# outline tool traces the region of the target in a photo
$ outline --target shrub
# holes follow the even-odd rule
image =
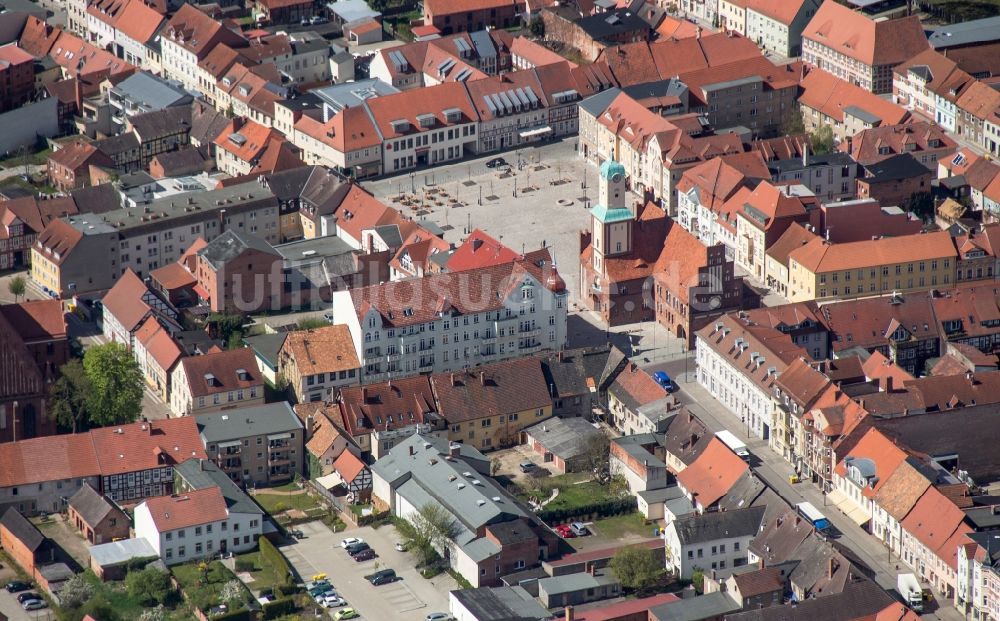
[[[250,611],[244,608],[239,610],[231,611],[221,615],[213,616],[211,621],[251,621],[251,616]]]
[[[85,580],[81,574],[77,574],[70,578],[59,592],[59,597],[61,605],[66,608],[73,609],[83,606],[91,597],[93,593],[93,586]]]
[[[285,558],[281,553],[269,540],[261,536],[258,540],[260,555],[262,565],[269,565],[275,579],[275,585],[277,589],[283,586],[290,587],[294,587],[294,580],[291,568]]]
[[[572,518],[585,515],[596,514],[601,517],[606,517],[633,512],[637,510],[637,502],[635,497],[626,497],[624,498],[605,498],[575,507],[548,509],[543,508],[537,515],[542,520],[549,523],[557,523],[567,521]]]
[[[282,616],[293,613],[296,609],[295,600],[289,597],[262,604],[263,619],[268,620],[275,619]]]
[[[135,599],[144,606],[166,603],[173,590],[169,576],[155,569],[150,568],[137,572],[128,573],[125,582],[129,596]]]
[[[235,570],[238,572],[250,572],[254,571],[256,567],[254,561],[249,558],[238,558],[235,562]]]

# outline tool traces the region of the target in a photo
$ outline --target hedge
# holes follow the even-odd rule
[[[265,603],[262,607],[263,617],[266,620],[275,619],[288,614],[295,612],[296,606],[294,598],[288,597]]]
[[[600,517],[605,517],[629,513],[637,510],[637,501],[635,497],[630,497],[603,499],[575,507],[571,507],[552,509],[543,509],[537,513],[538,517],[546,523],[557,523],[581,516],[588,516],[594,514]]]
[[[211,616],[212,621],[251,621],[251,614],[249,610],[244,608],[238,610],[232,611],[221,615]]]
[[[274,576],[276,585],[294,586],[294,580],[291,568],[288,564],[286,559],[276,547],[265,536],[258,539],[259,548],[262,564],[270,565]]]

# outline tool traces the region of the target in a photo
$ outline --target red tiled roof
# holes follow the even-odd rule
[[[358,476],[366,467],[365,463],[351,452],[345,449],[341,454],[333,463],[333,468],[345,481],[350,482],[355,480]]]
[[[30,14],[18,42],[20,47],[37,59],[46,56],[62,32],[59,28],[54,27]]]
[[[867,65],[894,65],[902,62],[930,47],[917,15],[898,19],[874,21],[859,11],[853,10],[832,0],[826,0],[803,31],[802,37],[828,47],[849,58],[856,59]]]
[[[0,306],[0,311],[23,341],[61,339],[66,338],[67,332],[66,318],[60,300],[49,299],[38,301],[28,301]]]
[[[632,397],[640,406],[654,402],[667,397],[669,393],[652,378],[649,373],[632,363],[621,371],[615,379],[612,385],[619,387]]]
[[[448,260],[446,264],[447,269],[454,272],[488,267],[502,263],[511,262],[521,258],[520,254],[507,247],[480,229],[475,229],[455,251]]]
[[[180,263],[171,263],[167,265],[150,272],[150,277],[166,290],[170,291],[193,286],[197,281],[193,274],[189,271]]]
[[[35,247],[44,255],[46,259],[58,265],[65,261],[75,246],[82,238],[83,234],[64,220],[58,219],[50,222],[38,236],[36,240]]]
[[[178,464],[190,458],[206,458],[195,417],[175,418],[94,429],[90,431],[102,475],[122,474]]]
[[[230,153],[242,162],[251,162],[260,158],[272,139],[283,139],[282,135],[276,129],[270,128],[248,119],[234,119],[213,142],[219,148]]]
[[[502,8],[512,6],[516,8],[521,3],[516,0],[425,0],[424,5],[425,14],[431,14],[436,17],[451,14]]]
[[[747,9],[752,10],[776,21],[786,26],[790,26],[801,10],[805,0],[745,0]]]
[[[700,506],[707,509],[713,505],[727,493],[741,476],[749,469],[748,465],[721,441],[713,437],[695,461],[677,475],[677,481]]]
[[[831,244],[822,239],[818,238],[791,252],[790,258],[814,273],[837,271],[941,258],[953,258],[957,256],[954,244],[948,231],[938,231],[924,234],[908,235],[864,241]]]
[[[964,522],[965,515],[950,499],[931,485],[924,493],[901,522],[901,527],[954,569],[956,564],[955,556],[957,552],[958,541],[954,539],[956,535],[962,535],[972,531]],[[950,550],[945,549],[947,543],[954,541],[954,549]]]
[[[875,468],[873,483],[866,486],[862,491],[863,495],[868,498],[874,497],[889,478],[904,461],[907,455],[889,439],[879,431],[871,428],[851,450],[836,466],[837,473],[842,476],[846,476],[848,460],[853,459],[866,459],[871,461]]]
[[[253,350],[250,347],[209,353],[203,355],[186,357],[181,360],[192,398],[196,398],[236,390],[262,386],[263,380],[260,376]],[[247,379],[241,380],[236,373],[240,368],[247,373]],[[210,386],[206,377],[209,373],[215,378]]]
[[[113,161],[109,157],[99,150],[92,144],[81,141],[76,141],[50,154],[48,160],[74,171],[78,170],[82,167],[90,164],[103,165],[113,165]]]
[[[360,106],[347,107],[324,123],[307,115],[303,115],[295,124],[296,130],[330,146],[340,153],[347,153],[361,149],[374,147],[381,144],[381,140],[376,129],[364,107]]]
[[[128,267],[120,278],[102,299],[102,303],[106,312],[110,312],[115,317],[125,330],[130,332],[136,329],[141,321],[152,309],[142,299],[148,292],[147,285]]]
[[[174,42],[194,54],[200,59],[218,43],[225,43],[238,46],[242,44],[243,38],[239,35],[229,30],[193,5],[184,3],[161,31],[162,40]]]
[[[0,488],[7,488],[15,486],[93,476],[99,476],[101,472],[91,434],[81,433],[50,436],[0,444]]]
[[[219,487],[215,486],[172,495],[150,498],[144,502],[159,533],[170,531],[227,520],[229,514],[226,501]]]
[[[844,122],[844,109],[848,107],[857,107],[880,119],[882,124],[896,125],[909,118],[909,111],[858,86],[849,83],[821,69],[811,69],[800,82],[802,92],[799,99],[800,103],[820,112],[838,122]]]
[[[34,61],[34,57],[15,45],[5,45],[0,48],[0,61],[11,65],[15,65],[32,62]]]
[[[155,317],[150,315],[136,334],[136,338],[143,346],[159,367],[168,373],[182,356],[182,351],[180,347],[167,330],[163,329]]]
[[[539,360],[535,358],[521,358],[496,363],[464,372],[440,373],[431,376],[431,381],[440,409],[439,414],[451,424],[487,417],[536,410],[550,407],[552,401]]]
[[[464,83],[446,82],[433,86],[413,89],[368,100],[366,104],[371,112],[376,124],[385,140],[392,140],[399,137],[408,136],[458,124],[463,124],[477,121],[478,117],[470,99]],[[425,114],[432,115],[436,118],[432,127],[422,127],[416,116]],[[407,120],[410,128],[399,133],[392,126],[393,120]],[[443,111],[448,109],[457,109],[460,113],[454,123],[448,122]]]
[[[338,423],[342,422],[346,430],[353,436],[363,433],[365,429],[395,429],[426,422],[428,413],[436,411],[435,399],[429,376],[416,376],[402,379],[354,387],[342,388]]]
[[[142,44],[149,42],[155,35],[164,20],[163,16],[141,0],[130,0],[122,11],[115,23],[116,29],[132,39]]]

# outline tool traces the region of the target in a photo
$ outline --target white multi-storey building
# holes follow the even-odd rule
[[[487,268],[433,275],[333,293],[333,317],[335,322],[348,325],[361,366],[363,382],[379,381],[423,373],[447,372],[551,350],[561,350],[566,343],[568,292],[547,251],[541,250],[526,255],[518,261]]]

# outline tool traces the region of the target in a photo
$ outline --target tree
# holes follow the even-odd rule
[[[704,587],[704,570],[700,567],[694,567],[693,569],[691,582],[698,594],[703,593]]]
[[[928,192],[921,192],[917,193],[913,193],[907,200],[904,205],[905,210],[912,212],[919,216],[922,220],[927,221],[933,219],[935,210],[934,201],[932,195]]]
[[[167,603],[173,591],[168,574],[152,568],[139,571],[131,572],[126,576],[125,585],[129,596],[135,599],[145,606],[150,606]]]
[[[582,458],[585,468],[592,473],[595,481],[601,485],[608,485],[611,480],[609,456],[610,446],[610,440],[605,434],[600,433],[591,437],[586,440],[583,449]]]
[[[653,550],[640,546],[628,546],[618,550],[612,559],[610,565],[619,581],[625,588],[641,592],[653,586],[662,578],[665,573],[664,563],[658,559]]]
[[[246,601],[246,592],[242,582],[236,579],[228,581],[224,584],[220,592],[220,598],[223,602],[228,604],[232,609],[236,609],[242,606]]]
[[[234,344],[238,343],[237,347],[242,347],[242,343],[244,316],[237,314],[229,314],[213,313],[208,319],[211,333],[213,337],[222,341],[231,349]]]
[[[831,153],[835,147],[832,126],[827,124],[823,124],[810,134],[810,138],[811,148],[813,153],[819,155]]]
[[[452,540],[459,530],[458,522],[440,505],[428,504],[404,519],[399,521],[397,528],[408,546],[418,557],[419,565],[423,566],[431,563],[439,557],[439,551],[444,552],[450,549]]]
[[[85,580],[82,574],[76,574],[67,581],[59,592],[60,603],[64,608],[73,609],[83,606],[90,598],[93,594],[93,586]]]
[[[784,136],[797,136],[805,133],[804,121],[799,107],[793,106],[785,118],[781,128],[781,131]]]
[[[538,17],[530,21],[529,30],[531,34],[535,37],[539,38],[543,38],[545,34],[545,28],[544,21],[539,17]]]
[[[86,428],[89,421],[87,411],[87,398],[90,393],[90,383],[81,360],[73,359],[60,367],[60,377],[50,386],[47,413],[61,428],[70,430],[75,433],[82,431]]]
[[[8,282],[8,290],[15,298],[15,302],[19,301],[25,294],[26,290],[26,282],[23,276],[17,275]]]
[[[144,380],[138,364],[124,345],[113,342],[93,347],[86,352],[83,363],[84,370],[90,385],[86,406],[89,422],[103,426],[134,422],[141,415]]]

